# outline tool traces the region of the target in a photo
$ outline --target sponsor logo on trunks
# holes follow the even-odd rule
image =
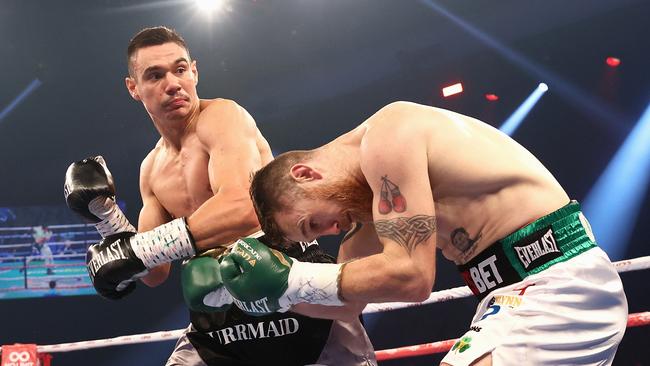
[[[552,229],[550,226],[545,229],[534,233],[512,245],[517,257],[525,270],[531,270],[540,266],[555,258],[562,256],[562,252],[558,249],[556,239]]]
[[[237,304],[239,308],[249,313],[255,313],[266,314],[274,312],[268,308],[268,297],[263,298],[258,300],[252,301],[241,301],[237,299],[233,299],[236,304]]]
[[[108,246],[106,250],[101,251],[96,255],[93,258],[88,264],[88,268],[90,272],[91,278],[94,278],[96,273],[101,267],[107,263],[117,260],[126,260],[128,259],[123,252],[121,247],[118,242],[114,242]]]
[[[297,319],[293,318],[284,318],[280,319],[255,323],[239,324],[208,333],[213,338],[219,341],[222,345],[226,345],[230,343],[245,340],[260,339],[274,337],[281,337],[299,332],[299,323]]]
[[[480,262],[475,266],[470,267],[467,272],[475,288],[479,293],[483,293],[496,287],[503,282],[503,278],[499,272],[495,263],[497,259],[495,254]]]
[[[459,353],[462,353],[471,347],[471,344],[472,338],[468,336],[463,336],[462,338],[458,339],[452,348],[452,351]]]
[[[476,332],[480,332],[482,329],[481,327],[477,326],[470,326],[469,330],[472,331]]]
[[[486,311],[482,317],[478,320],[482,320],[492,315],[499,313],[503,306],[512,309],[518,307],[522,304],[523,300],[523,296],[511,295],[494,295],[489,301],[487,305]]]
[[[520,296],[512,295],[495,295],[493,298],[493,304],[496,304],[502,306],[507,306],[511,308],[514,308],[520,306],[523,300],[524,299]]]

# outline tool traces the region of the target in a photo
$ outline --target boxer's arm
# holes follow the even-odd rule
[[[381,252],[381,246],[372,225],[365,225],[357,224],[344,238],[341,243],[337,259],[337,263],[344,263]],[[300,314],[316,318],[331,319],[349,321],[356,319],[366,306],[366,302],[354,302],[350,301],[341,306],[330,306],[314,304],[302,303],[292,306],[291,310]]]
[[[259,230],[259,224],[248,191],[250,183],[250,175],[262,167],[262,161],[256,138],[258,132],[254,121],[247,111],[232,101],[219,99],[211,102],[201,101],[205,107],[202,111],[197,124],[197,136],[204,146],[209,155],[209,179],[214,196],[207,200],[189,217],[187,221],[198,251],[202,251],[232,242],[238,238]]]
[[[143,161],[140,171],[140,189],[143,205],[139,215],[138,224],[138,232],[145,232],[172,220],[172,218],[159,202],[150,187],[149,178],[153,157],[152,153]],[[142,282],[151,287],[157,286],[163,283],[167,278],[169,274],[171,263],[165,263],[156,267],[150,269],[148,274],[145,277],[141,278]]]
[[[361,302],[411,301],[423,301],[429,296],[435,279],[436,231],[435,211],[429,175],[428,154],[425,133],[414,130],[422,124],[410,124],[400,104],[396,103],[376,115],[363,140],[361,154],[361,168],[373,192],[373,216],[374,226],[384,250],[380,253],[350,262],[342,269],[339,292],[344,301]]]

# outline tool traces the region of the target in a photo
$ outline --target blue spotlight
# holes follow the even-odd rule
[[[583,205],[585,214],[591,223],[598,244],[607,252],[611,259],[616,260],[621,259],[625,254],[629,238],[634,228],[637,216],[648,186],[650,175],[650,105],[648,105],[642,116],[588,194]]]
[[[16,98],[0,112],[0,122],[10,113],[22,102],[35,90],[43,83],[36,77]]]
[[[500,130],[510,136],[514,133],[519,126],[523,120],[528,114],[533,107],[539,100],[544,93],[548,90],[548,86],[544,83],[540,83],[538,86],[529,96],[501,126]]]

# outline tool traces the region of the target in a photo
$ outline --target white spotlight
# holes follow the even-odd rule
[[[548,91],[548,85],[544,83],[540,83],[538,86],[538,89],[543,92],[544,92]]]
[[[211,14],[222,8],[223,8],[225,1],[223,0],[194,0],[196,1],[196,5],[200,11],[207,14]]]

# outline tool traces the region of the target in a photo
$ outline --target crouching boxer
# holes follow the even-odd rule
[[[262,229],[275,240],[309,240],[346,231],[349,239],[342,244],[367,253],[341,264],[306,263],[274,251],[254,239],[241,239],[220,264],[223,281],[241,308],[253,312],[283,311],[299,303],[324,304],[334,308],[356,302],[423,301],[429,296],[436,276],[436,249],[457,265],[466,283],[481,301],[469,330],[443,359],[443,365],[610,365],[625,331],[627,319],[627,303],[620,277],[604,252],[598,246],[579,204],[571,199],[553,176],[531,153],[508,136],[481,121],[446,110],[405,102],[395,102],[384,107],[355,129],[312,151],[288,151],[257,172],[250,187]]]

